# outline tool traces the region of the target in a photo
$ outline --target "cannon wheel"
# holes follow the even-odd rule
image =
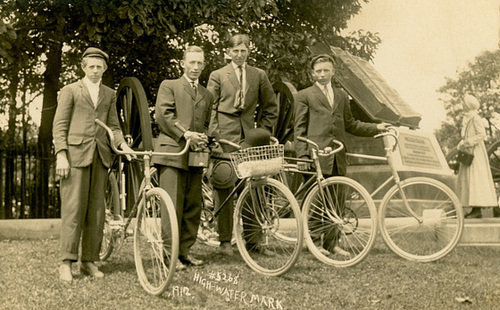
[[[133,149],[140,150],[153,150],[153,144],[151,124],[147,98],[143,86],[137,78],[133,77],[124,77],[120,83],[117,92],[117,101],[116,106],[120,125],[127,142]]]
[[[116,105],[120,126],[128,145],[135,150],[153,150],[153,142],[152,129],[148,101],[143,86],[137,78],[133,77],[124,77],[121,81],[118,87],[117,94],[117,101]],[[126,191],[127,195],[126,200],[127,206],[127,210],[131,210],[135,202],[143,176],[143,164],[139,161],[128,162],[124,161],[124,168],[126,179]]]
[[[291,83],[278,81],[280,82],[273,83],[273,87],[278,105],[279,114],[277,123],[274,129],[273,135],[278,139],[280,143],[284,144],[288,141],[293,141],[294,121],[294,95],[298,92],[295,88]]]
[[[492,172],[492,176],[496,190],[497,190],[497,196],[498,196],[500,188],[500,140],[495,142],[488,148],[488,154],[491,172]]]

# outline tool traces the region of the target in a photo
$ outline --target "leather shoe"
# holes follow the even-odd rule
[[[219,247],[218,251],[219,253],[224,255],[231,256],[233,255],[233,250],[230,242],[222,242]]]
[[[187,266],[200,266],[204,264],[204,261],[195,258],[190,255],[180,255],[178,258],[181,263]]]
[[[346,251],[339,246],[335,246],[333,250],[334,253],[337,254],[341,255],[342,256],[349,257],[350,255],[351,254],[347,251]]]
[[[272,257],[276,256],[276,253],[265,248],[259,245],[251,245],[247,244],[246,246],[248,251],[250,252],[257,253],[261,254],[265,256]]]
[[[329,251],[324,248],[325,247],[319,246],[321,247],[317,247],[320,253],[324,255],[325,256],[329,256],[327,255],[331,254]]]
[[[477,219],[481,219],[482,217],[482,213],[480,212],[473,212],[473,211],[465,215],[465,218],[471,219],[475,218]]]
[[[176,263],[176,271],[182,271],[187,269],[186,265],[185,265],[178,259]]]
[[[87,275],[91,276],[94,278],[102,278],[104,277],[104,273],[100,271],[99,270],[97,266],[92,262],[82,262],[80,268],[81,273]]]
[[[71,271],[71,266],[66,264],[63,264],[59,266],[59,277],[60,281],[64,282],[71,283],[73,279]]]

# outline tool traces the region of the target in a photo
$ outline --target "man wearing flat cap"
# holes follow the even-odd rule
[[[132,151],[125,141],[119,125],[116,107],[116,98],[115,91],[101,83],[101,78],[107,67],[108,55],[98,48],[90,47],[84,52],[81,63],[81,67],[85,74],[84,78],[62,88],[58,96],[58,102],[53,124],[53,140],[56,156],[56,174],[60,179],[61,213],[61,258],[63,262],[59,268],[59,277],[62,282],[72,282],[71,264],[78,260],[80,237],[82,241],[81,263],[80,267],[81,273],[96,278],[100,278],[104,276],[94,263],[99,260],[99,255],[102,237],[105,214],[104,197],[107,179],[107,170],[111,164],[111,149],[108,143],[113,143],[124,151]],[[95,118],[102,121],[114,131],[115,141],[110,142],[105,131],[95,123]]]

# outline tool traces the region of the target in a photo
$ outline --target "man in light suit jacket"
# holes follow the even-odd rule
[[[307,143],[296,139],[299,137],[305,137],[317,143],[321,149],[333,145],[332,140],[337,139],[345,144],[346,132],[359,136],[372,136],[385,129],[391,124],[385,123],[376,124],[362,122],[353,118],[348,95],[343,89],[332,87],[332,79],[334,75],[334,61],[332,57],[325,54],[314,56],[310,63],[310,67],[315,83],[311,86],[298,92],[294,100],[295,104],[295,142],[297,157],[302,158],[309,158],[309,147]],[[321,161],[321,170],[326,177],[331,176],[345,175],[347,164],[345,148],[335,155],[333,160]],[[346,251],[335,245],[337,236],[333,236],[325,247],[345,256],[350,255]],[[303,170],[309,170],[309,163],[299,163],[299,168]],[[333,235],[338,234],[334,231]]]
[[[210,114],[212,102],[212,96],[204,87],[200,85],[198,79],[205,65],[203,50],[197,46],[190,46],[185,50],[183,60],[179,63],[184,70],[184,75],[177,80],[165,80],[161,83],[156,100],[155,117],[160,129],[160,134],[155,144],[155,151],[164,152],[179,152],[184,148],[187,138],[191,140],[190,151],[202,151],[208,143],[207,133],[210,120]],[[189,166],[188,161],[190,154],[187,153],[181,156],[154,156],[152,161],[160,167],[160,186],[166,190],[172,199],[176,209],[180,236],[179,255],[177,269],[181,270],[191,265],[197,266],[202,265],[204,261],[194,258],[189,252],[191,247],[196,241],[198,228],[200,221],[202,197],[202,179],[203,167]]]
[[[271,133],[278,117],[278,107],[272,86],[265,72],[261,69],[248,65],[246,61],[250,50],[250,41],[248,36],[239,34],[232,37],[229,42],[228,52],[232,59],[231,63],[222,68],[211,73],[207,88],[213,95],[215,103],[213,108],[209,134],[216,137],[225,139],[238,144],[245,136],[245,132],[256,127],[265,129]],[[231,199],[221,210],[218,217],[218,231],[221,244],[219,249],[222,254],[232,255],[231,243],[233,224],[233,202]],[[234,187],[234,183],[219,189],[214,185],[214,202],[216,208],[225,201]],[[225,152],[231,151],[227,146],[223,145]],[[261,115],[257,120],[256,115]]]
[[[61,257],[63,261],[59,269],[61,281],[72,282],[71,263],[77,261],[80,239],[82,237],[81,272],[99,278],[104,276],[93,262],[99,260],[99,255],[103,231],[105,212],[104,197],[107,179],[107,169],[111,164],[111,151],[108,138],[105,131],[95,123],[95,119],[99,119],[105,123],[113,130],[116,139],[111,143],[125,151],[132,151],[125,142],[120,128],[117,114],[115,90],[101,84],[101,78],[107,67],[108,55],[99,49],[91,47],[84,52],[81,67],[85,74],[84,78],[61,89],[58,98],[58,104],[53,123],[53,140],[56,156],[56,174],[60,179],[61,211]]]

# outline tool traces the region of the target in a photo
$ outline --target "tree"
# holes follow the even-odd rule
[[[27,91],[43,90],[43,110],[38,145],[45,161],[40,176],[42,183],[39,194],[42,204],[45,199],[51,157],[52,123],[57,102],[57,92],[61,86],[81,75],[79,68],[81,54],[87,46],[98,46],[109,52],[111,59],[110,67],[102,80],[109,86],[116,87],[124,76],[135,76],[141,81],[150,100],[154,102],[157,88],[163,79],[179,77],[178,62],[185,44],[196,44],[202,46],[206,52],[207,66],[201,78],[201,83],[206,83],[209,73],[225,64],[224,49],[227,38],[235,32],[250,34],[254,47],[250,61],[266,69],[272,81],[287,80],[296,85],[299,89],[309,84],[307,65],[309,54],[308,47],[318,41],[342,48],[369,60],[380,42],[376,34],[360,30],[345,37],[340,34],[347,26],[347,21],[361,10],[361,3],[369,0],[199,0],[136,0],[130,1],[110,0],[7,0],[0,3],[0,18],[12,25],[18,35],[12,43],[14,49],[21,59],[10,60],[2,55],[0,70],[7,77],[14,96],[20,88],[14,81],[23,68],[43,68],[37,75],[31,76],[24,81],[36,81]],[[4,47],[6,40],[0,36],[0,47]]]
[[[440,143],[448,152],[454,148],[460,140],[460,131],[462,127],[463,110],[462,105],[462,99],[465,93],[469,93],[477,97],[481,105],[479,112],[480,116],[484,119],[489,141],[496,139],[500,136],[499,128],[500,120],[500,107],[498,103],[500,100],[500,51],[484,51],[476,57],[473,62],[468,64],[462,71],[458,71],[456,79],[446,78],[446,84],[437,90],[445,96],[441,99],[447,112],[447,119],[436,133],[436,137]]]

